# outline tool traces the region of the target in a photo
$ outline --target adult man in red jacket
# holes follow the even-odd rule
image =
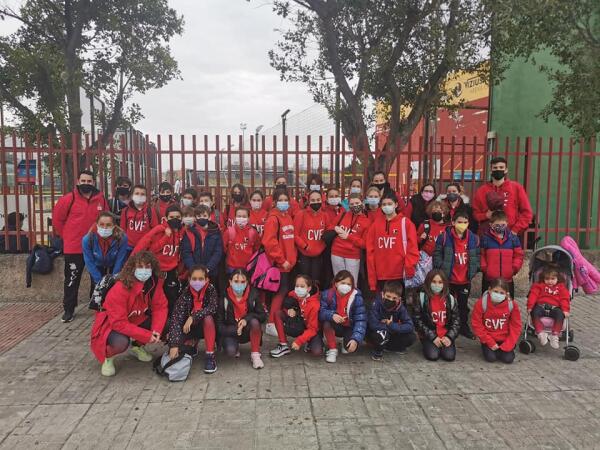
[[[72,322],[74,315],[74,310],[77,305],[79,288],[83,270],[85,265],[82,248],[82,239],[95,222],[100,212],[108,210],[108,204],[103,194],[95,187],[94,174],[89,170],[82,170],[79,175],[77,186],[72,192],[60,198],[53,209],[52,219],[55,235],[61,237],[63,241],[64,265],[64,296],[63,301],[64,313],[62,317],[62,323]]]
[[[527,193],[524,188],[520,183],[507,179],[508,172],[506,159],[500,157],[496,157],[491,160],[491,169],[492,181],[481,186],[476,192],[473,201],[473,215],[480,225],[479,229],[481,233],[485,232],[488,227],[482,225],[487,225],[492,214],[496,210],[502,210],[506,213],[508,220],[508,225],[512,232],[518,235],[526,231],[533,218],[533,214]]]

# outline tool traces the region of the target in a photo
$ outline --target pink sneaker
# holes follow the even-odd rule
[[[254,369],[261,369],[265,366],[261,358],[261,354],[258,352],[252,352],[251,355],[251,359],[252,365]]]

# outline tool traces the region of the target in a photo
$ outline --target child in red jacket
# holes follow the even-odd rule
[[[562,276],[558,270],[550,267],[543,270],[539,278],[539,282],[532,285],[528,298],[527,307],[528,314],[531,314],[535,331],[542,346],[550,342],[551,348],[559,349],[559,338],[565,317],[569,317],[570,313],[570,295],[568,290],[563,281]],[[552,328],[552,335],[548,335],[541,320],[545,316],[555,319]]]
[[[278,346],[270,352],[271,357],[278,358],[291,352],[287,342],[287,335],[295,338],[291,346],[291,350],[299,350],[303,344],[313,355],[320,356],[322,352],[322,340],[319,334],[319,323],[318,318],[320,306],[320,293],[314,286],[311,278],[305,275],[297,275],[295,281],[295,287],[284,300],[283,309],[277,312],[275,316],[275,324],[279,340]]]
[[[514,349],[519,338],[522,324],[518,306],[510,297],[508,283],[501,279],[497,279],[490,282],[488,291],[484,292],[481,298],[475,303],[472,315],[472,327],[473,331],[481,343],[484,358],[489,362],[501,361],[507,364],[512,363],[515,357]]]
[[[227,274],[231,273],[236,269],[245,269],[253,254],[259,249],[261,241],[260,237],[256,229],[249,225],[249,220],[250,212],[248,208],[241,206],[237,206],[235,213],[235,224],[227,227],[223,234],[223,242],[226,258]]]
[[[444,232],[448,225],[449,213],[449,208],[444,202],[436,200],[432,202],[427,206],[426,211],[428,218],[424,222],[420,224],[417,230],[417,234],[419,241],[419,250],[426,252],[429,256],[433,256],[435,249],[437,238]]]
[[[256,229],[260,236],[262,237],[264,230],[264,226],[266,222],[268,215],[268,211],[263,207],[264,203],[264,195],[262,191],[256,190],[251,194],[250,199],[250,204],[251,208],[250,213],[250,219],[249,224]]]
[[[297,273],[308,275],[313,280],[318,281],[323,279],[323,254],[326,248],[325,242],[323,239],[323,234],[327,225],[325,214],[322,209],[322,197],[320,191],[314,191],[309,194],[305,208],[298,211],[294,218],[295,243],[298,250]]]

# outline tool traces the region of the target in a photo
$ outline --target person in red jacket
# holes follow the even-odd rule
[[[480,225],[479,229],[480,233],[484,232],[490,218],[494,210],[501,209],[506,213],[508,220],[508,224],[513,233],[518,235],[527,230],[533,218],[533,214],[529,200],[526,192],[522,185],[515,181],[507,180],[507,164],[506,159],[500,157],[496,157],[491,160],[491,169],[492,181],[483,185],[476,191],[473,201],[473,215]],[[503,205],[489,205],[489,199],[495,195],[503,199]]]
[[[257,252],[261,244],[261,240],[257,230],[249,225],[249,219],[250,211],[245,207],[240,206],[236,208],[235,225],[227,227],[223,234],[223,243],[226,259],[227,274],[231,273],[236,269],[243,269],[245,270],[253,254]]]
[[[323,207],[323,211],[325,214],[328,226],[331,224],[336,224],[345,210],[341,205],[341,197],[340,190],[336,187],[332,187],[327,190],[326,199],[326,203]]]
[[[82,239],[90,230],[100,213],[108,210],[108,204],[104,196],[94,185],[95,175],[89,170],[84,170],[79,173],[77,186],[72,192],[60,198],[52,210],[52,222],[55,235],[63,239],[64,267],[64,292],[63,303],[64,313],[62,317],[62,322],[67,323],[72,321],[74,317],[74,311],[78,302],[78,293],[82,275],[85,266],[82,247]]]
[[[250,199],[250,217],[249,224],[256,229],[260,236],[262,237],[264,230],[264,226],[266,222],[268,215],[268,211],[263,207],[264,201],[264,193],[260,190],[256,190],[251,194]]]
[[[305,274],[314,280],[321,280],[323,269],[323,252],[325,251],[326,245],[322,238],[326,227],[326,218],[322,208],[322,199],[320,191],[314,191],[309,194],[307,207],[299,211],[294,218],[295,242],[298,251],[297,272],[301,274]]]
[[[475,304],[472,315],[472,330],[480,341],[484,358],[489,362],[501,361],[508,364],[513,362],[515,355],[514,349],[519,338],[522,324],[518,304],[510,297],[508,284],[503,279],[497,279],[490,282],[489,288]]]
[[[232,187],[230,200],[226,206],[222,215],[221,216],[221,221],[220,228],[223,230],[235,224],[235,220],[237,208],[241,206],[249,209],[250,207],[248,195],[246,187],[242,184],[236,182]]]
[[[108,292],[101,311],[96,313],[91,332],[90,348],[95,356],[102,364],[101,372],[103,376],[112,376],[116,373],[113,359],[115,355],[125,352],[133,341],[130,351],[139,361],[150,362],[154,358],[141,346],[150,343],[158,343],[167,319],[167,302],[163,290],[163,280],[161,276],[158,261],[151,252],[142,251],[130,258],[119,275],[116,283]]]
[[[286,191],[278,188],[273,195],[273,200],[276,206],[270,213],[265,226],[265,230],[262,239],[262,244],[269,260],[279,268],[281,273],[280,287],[277,293],[273,297],[269,313],[269,321],[266,328],[265,333],[276,336],[276,331],[274,323],[275,313],[282,308],[283,299],[289,290],[290,281],[289,276],[297,261],[297,250],[295,244],[295,231],[292,218],[288,212],[290,205],[290,198]]]
[[[564,319],[570,315],[570,295],[563,278],[559,271],[552,267],[546,267],[539,276],[539,282],[533,284],[528,297],[527,308],[527,312],[531,315],[535,331],[542,346],[550,342],[551,348],[559,349],[559,336],[562,330]],[[541,320],[544,316],[553,318],[552,334],[549,337]]]
[[[273,194],[278,189],[286,191],[289,197],[289,205],[288,214],[293,217],[300,209],[299,203],[296,199],[292,197],[291,192],[288,188],[287,184],[287,180],[285,176],[281,175],[275,179]],[[272,196],[268,196],[265,200],[263,205],[263,209],[267,211],[271,211],[275,206]]]
[[[508,226],[508,220],[506,214],[502,211],[494,211],[491,217],[489,230],[485,231],[481,239],[480,247],[481,263],[481,269],[483,273],[482,288],[482,292],[486,291],[490,280],[498,278],[501,278],[508,283],[511,297],[514,297],[514,287],[513,276],[517,274],[521,268],[523,263],[524,253],[519,238],[512,232]]]
[[[159,184],[159,195],[158,199],[154,203],[153,207],[159,219],[159,222],[161,222],[166,218],[167,214],[167,209],[169,206],[178,204],[174,201],[173,194],[174,191],[173,187],[170,183],[165,181]]]
[[[331,251],[331,263],[334,276],[342,270],[348,270],[353,276],[355,280],[358,280],[361,258],[361,253],[365,246],[365,238],[371,222],[366,216],[363,211],[363,206],[360,194],[351,194],[349,197],[349,212],[343,212],[337,222],[329,224],[329,229],[333,229],[337,234],[333,241]]]
[[[287,339],[287,335],[295,338],[291,346],[291,350],[300,350],[301,346],[306,345],[306,350],[315,356],[320,356],[322,352],[322,340],[319,334],[319,322],[318,317],[320,306],[320,294],[310,277],[301,274],[296,276],[294,290],[289,292],[283,304],[284,308],[276,313],[275,320],[279,342],[278,346],[270,352],[271,357],[278,358],[291,352]]]
[[[133,192],[131,200],[127,206],[121,210],[120,226],[127,236],[128,240],[129,254],[131,252],[140,239],[152,229],[159,224],[159,219],[154,209],[150,207],[147,201],[147,191],[145,186],[136,184],[133,188]]]
[[[415,274],[416,265],[420,258],[417,236],[415,228],[411,221],[402,215],[396,213],[398,202],[394,193],[387,193],[382,200],[382,211],[384,216],[376,218],[369,230],[366,237],[367,264],[369,287],[372,291],[381,290],[386,280],[403,281],[404,277],[412,278]]]
[[[417,234],[419,241],[419,250],[426,252],[429,256],[433,256],[435,249],[437,239],[446,229],[448,225],[447,221],[449,218],[449,211],[447,206],[444,202],[438,201],[433,201],[426,207],[426,213],[429,218],[419,225],[417,230]]]
[[[167,208],[166,213],[166,222],[159,225],[154,228],[141,239],[135,247],[132,253],[133,255],[139,252],[146,250],[150,251],[157,259],[159,263],[159,267],[165,278],[164,287],[165,294],[169,303],[169,313],[178,297],[180,288],[180,284],[177,271],[180,259],[180,251],[181,242],[184,232],[182,224],[182,212],[180,208],[176,203]]]

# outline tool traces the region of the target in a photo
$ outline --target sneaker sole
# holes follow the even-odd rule
[[[71,319],[61,319],[61,322],[64,323],[69,323],[73,321],[73,318],[69,318]]]
[[[270,356],[274,358],[278,358],[289,354],[292,352],[289,350],[288,351],[284,351],[280,353],[276,354],[274,354],[270,353]]]
[[[215,373],[217,370],[217,368],[213,369],[215,370],[210,370],[204,369],[204,373],[209,374]]]

